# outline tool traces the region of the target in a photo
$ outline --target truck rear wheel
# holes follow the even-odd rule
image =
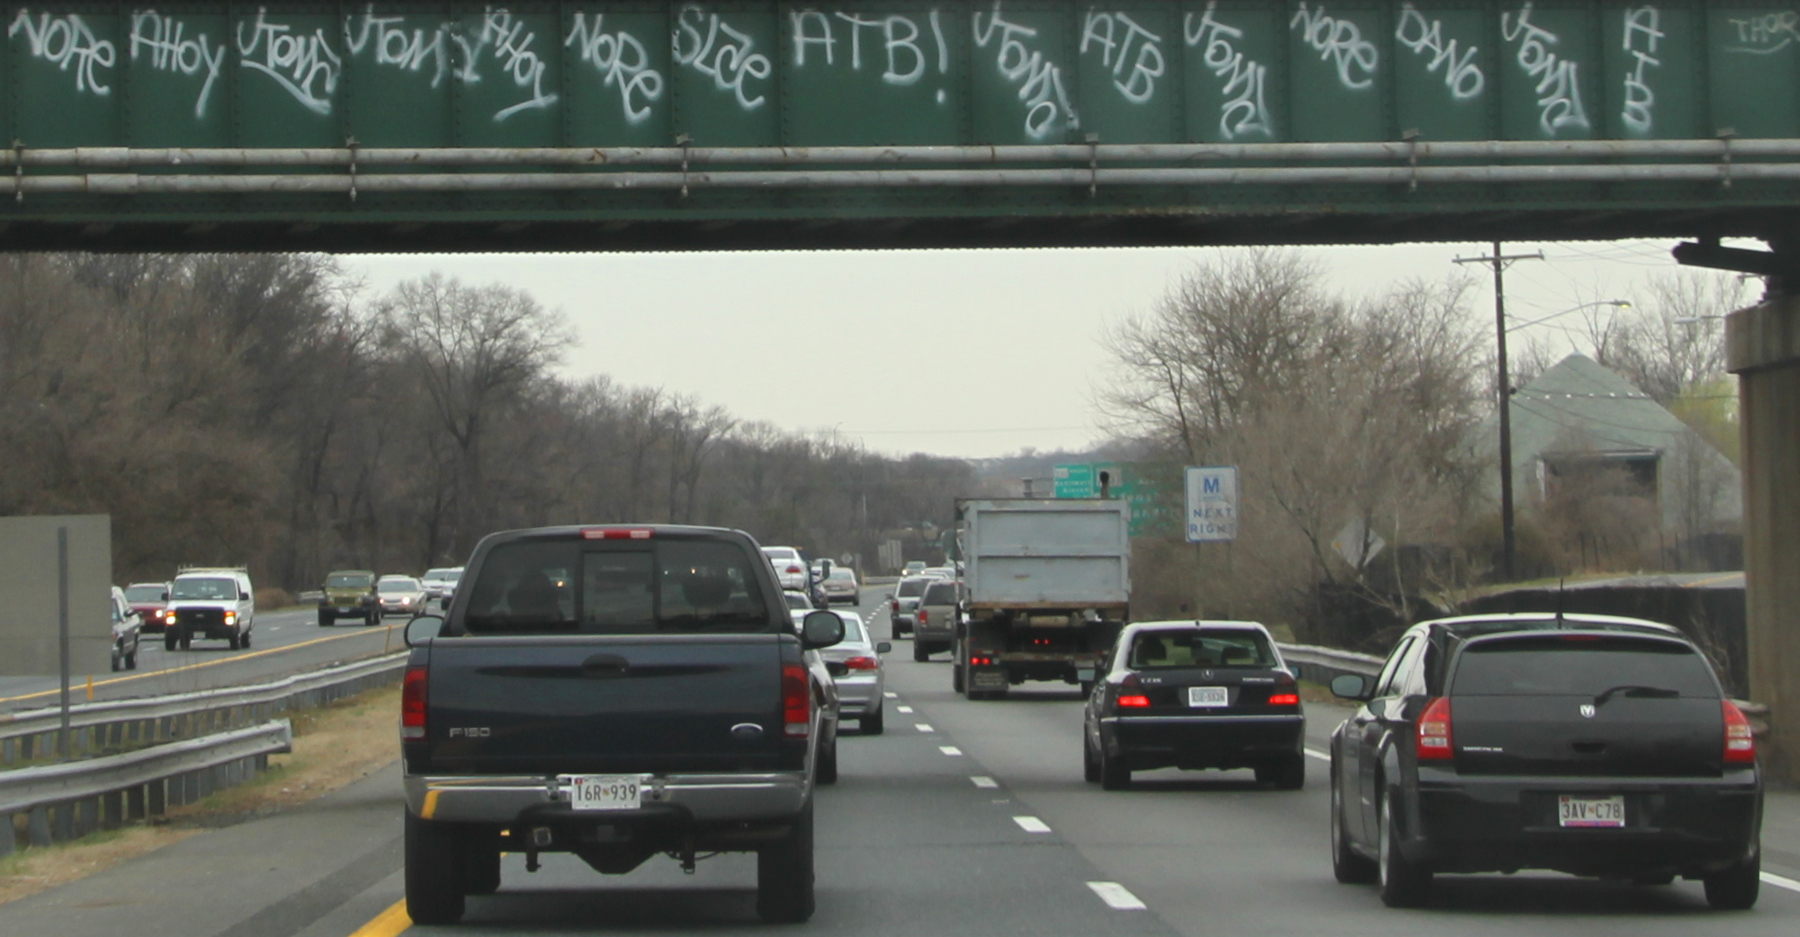
[[[815,909],[814,880],[813,803],[809,799],[788,834],[758,850],[757,912],[764,921],[772,923],[799,923],[810,919]]]
[[[965,669],[963,664],[959,662],[953,662],[952,678],[953,692],[960,693],[964,693],[965,683]]]
[[[915,637],[913,649],[913,658],[914,662],[924,662],[928,661],[932,648],[922,640]]]
[[[318,625],[321,627],[329,627],[334,625],[335,621],[335,616],[331,613],[321,611],[318,616]]]
[[[465,908],[462,849],[454,830],[444,824],[418,818],[407,811],[404,829],[404,878],[407,913],[414,923],[437,925],[456,923],[463,915]]]

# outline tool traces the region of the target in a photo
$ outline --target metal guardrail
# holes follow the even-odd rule
[[[405,651],[291,676],[270,683],[71,706],[71,749],[75,755],[117,748],[159,744],[215,733],[225,729],[265,723],[287,709],[315,707],[397,680],[405,665]],[[9,764],[55,752],[61,712],[54,707],[0,716],[0,764]]]
[[[1323,647],[1277,643],[1283,658],[1296,669],[1300,678],[1327,685],[1333,677],[1343,674],[1356,674],[1373,677],[1379,673],[1386,659],[1382,657]]]

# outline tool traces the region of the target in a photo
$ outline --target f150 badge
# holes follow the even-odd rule
[[[449,737],[454,738],[460,737],[467,738],[486,738],[491,736],[491,729],[487,727],[450,727],[449,732]]]

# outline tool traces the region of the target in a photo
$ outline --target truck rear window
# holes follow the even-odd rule
[[[749,554],[734,544],[714,541],[663,540],[641,545],[594,544],[563,541],[524,541],[498,545],[487,555],[476,577],[462,627],[470,634],[633,634],[692,631],[760,632],[776,629]]]
[[[1472,643],[1461,654],[1451,685],[1451,695],[1597,696],[1611,689],[1637,687],[1679,692],[1682,697],[1717,697],[1721,694],[1706,660],[1693,649],[1676,641],[1583,635],[1547,635]]]
[[[922,605],[932,606],[951,605],[957,604],[957,587],[955,583],[935,583],[930,585],[921,601]]]
[[[896,594],[901,597],[915,597],[921,595],[930,580],[922,578],[909,578],[899,581]]]
[[[1235,630],[1217,630],[1145,631],[1135,637],[1127,664],[1133,669],[1176,668],[1229,668],[1233,667],[1268,668],[1276,666],[1276,659],[1265,638],[1257,631]]]

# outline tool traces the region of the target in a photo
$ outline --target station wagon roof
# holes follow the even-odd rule
[[[1442,629],[1463,637],[1487,629],[1479,626],[1502,626],[1493,630],[1533,630],[1537,627],[1551,626],[1563,630],[1593,630],[1636,631],[1681,637],[1680,629],[1663,623],[1629,617],[1586,613],[1558,613],[1538,611],[1456,616],[1418,623],[1423,627]]]

